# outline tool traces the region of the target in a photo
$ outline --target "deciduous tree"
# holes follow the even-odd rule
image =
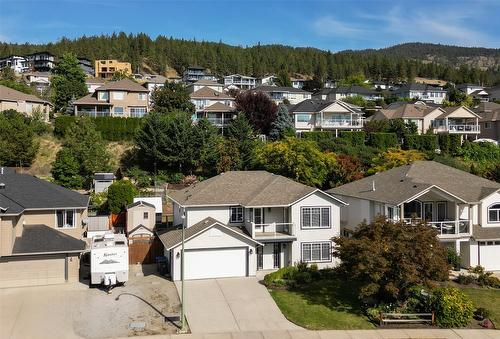
[[[180,83],[176,83],[166,82],[163,87],[159,87],[154,90],[151,95],[152,107],[153,110],[160,113],[166,113],[178,111],[182,111],[191,114],[195,112],[195,106],[190,100],[190,96],[186,87]]]
[[[85,81],[85,74],[78,64],[78,60],[75,55],[66,52],[60,59],[54,71],[54,75],[51,80],[52,94],[52,101],[54,104],[56,111],[65,112],[70,101],[75,98],[77,99],[84,96],[88,93]]]
[[[253,127],[254,131],[258,133],[267,135],[271,128],[271,124],[275,121],[277,114],[277,105],[265,94],[261,92],[256,92],[248,91],[239,94],[236,98],[236,106],[239,111],[243,112],[250,123]]]
[[[137,190],[133,184],[128,180],[119,180],[110,185],[107,191],[107,199],[108,205],[110,212],[117,214],[124,210],[126,206],[132,203],[134,198],[137,194]]]

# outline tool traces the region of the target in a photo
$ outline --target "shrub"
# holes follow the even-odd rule
[[[422,151],[435,151],[438,147],[438,142],[437,135],[417,135],[407,135],[404,140],[404,149],[414,149]]]
[[[441,327],[463,327],[468,325],[472,317],[474,308],[473,304],[470,298],[459,289],[451,287],[436,289],[433,296],[433,302],[437,323]]]
[[[340,135],[341,138],[345,140],[351,145],[359,146],[360,145],[364,145],[365,143],[365,132],[361,131],[342,131]]]
[[[110,141],[133,140],[137,130],[139,129],[142,119],[140,118],[103,117],[98,117],[96,118],[91,118],[94,123],[96,130],[101,133],[103,139]],[[73,116],[60,116],[55,119],[54,131],[54,135],[61,138],[65,137],[68,126],[72,124],[77,118]]]
[[[461,136],[457,134],[440,134],[438,135],[438,139],[439,149],[440,149],[442,153],[452,155],[458,154],[457,153],[461,145]]]
[[[398,146],[398,142],[397,135],[394,133],[385,133],[380,132],[376,133],[370,133],[368,139],[368,144],[373,147],[380,149],[385,149],[389,148],[396,147]]]
[[[334,133],[330,131],[312,131],[308,132],[302,132],[301,134],[301,138],[318,142],[318,141],[331,140],[335,137]]]
[[[283,286],[288,285],[289,281],[293,280],[295,275],[298,271],[297,266],[289,266],[280,269],[274,272],[267,274],[264,278],[264,284],[268,287],[272,287]]]
[[[462,285],[468,285],[473,283],[477,280],[472,275],[460,274],[459,275],[456,280],[456,282]]]
[[[451,248],[447,248],[447,260],[451,267],[455,269],[459,269],[460,267],[461,260],[460,256],[455,250]]]
[[[66,134],[68,127],[73,124],[74,121],[75,123],[76,117],[72,116],[60,116],[55,118],[54,127],[54,135],[61,138],[64,138]]]
[[[479,274],[476,280],[479,285],[482,286],[487,286],[495,288],[500,288],[500,279],[497,278],[493,276],[491,272],[484,272],[486,273]]]

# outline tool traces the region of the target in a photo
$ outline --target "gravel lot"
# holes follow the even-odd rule
[[[95,338],[157,334],[168,334],[177,332],[177,327],[173,324],[164,321],[164,316],[179,314],[179,298],[175,287],[173,283],[155,274],[154,266],[146,267],[144,271],[144,276],[136,276],[138,269],[132,265],[129,280],[124,286],[113,289],[111,294],[98,288],[90,288],[83,284],[69,284],[39,287],[8,289],[0,289],[0,338],[70,338],[74,337]],[[144,328],[130,328],[131,322],[139,326],[144,323]]]

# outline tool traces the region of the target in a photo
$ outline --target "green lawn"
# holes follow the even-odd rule
[[[462,288],[465,293],[472,299],[476,307],[481,307],[485,308],[491,312],[490,318],[496,326],[498,328],[500,325],[500,290],[467,288]]]
[[[291,321],[298,325],[308,329],[370,329],[375,327],[362,312],[357,298],[350,283],[328,280],[322,280],[309,284],[308,288],[297,288],[289,290],[270,290],[271,295],[285,316]]]

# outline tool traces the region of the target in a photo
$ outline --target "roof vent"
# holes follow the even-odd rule
[[[0,174],[3,175],[4,173],[4,167],[2,167],[4,166],[0,167]]]
[[[375,191],[376,189],[375,185],[375,181],[372,181],[372,191]]]
[[[5,189],[6,186],[5,183],[0,183],[0,189]]]

